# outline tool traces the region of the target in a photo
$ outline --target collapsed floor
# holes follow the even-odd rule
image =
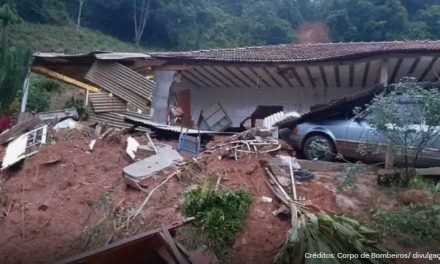
[[[281,206],[266,184],[264,166],[271,160],[269,155],[247,155],[236,161],[232,159],[220,159],[215,155],[207,155],[206,159],[195,164],[194,170],[188,170],[179,177],[174,177],[156,192],[137,218],[130,222],[129,217],[147,195],[146,193],[163,181],[164,176],[156,176],[144,192],[127,186],[122,176],[122,168],[132,162],[125,152],[126,136],[119,142],[106,142],[98,140],[92,153],[89,149],[90,139],[79,131],[74,129],[53,134],[51,143],[43,147],[39,153],[26,159],[22,169],[5,171],[0,172],[0,241],[2,248],[0,255],[0,263],[51,263],[106,244],[182,219],[180,208],[185,190],[195,184],[201,184],[210,180],[218,183],[219,188],[241,188],[249,191],[255,197],[254,202],[248,213],[244,229],[238,233],[232,249],[233,259],[236,263],[270,263],[272,259],[284,241],[286,233],[290,227],[290,220],[271,214]],[[393,206],[394,200],[376,185],[375,175],[365,174],[358,185],[361,190],[347,194],[336,193],[334,180],[331,172],[315,172],[314,180],[297,183],[298,194],[323,209],[365,218],[365,213],[382,197],[382,201],[389,201],[387,206]],[[274,198],[271,203],[261,200],[262,196]],[[140,142],[148,142],[144,135],[135,138]],[[209,179],[210,175],[218,175],[213,179]]]

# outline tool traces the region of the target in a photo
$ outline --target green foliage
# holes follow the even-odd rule
[[[386,235],[390,235],[399,238],[398,243],[407,245],[409,241],[411,245],[422,242],[425,243],[431,241],[440,241],[440,205],[436,204],[416,204],[414,205],[404,206],[395,211],[391,211],[379,208],[373,209],[372,216],[377,226],[384,231]]]
[[[98,50],[123,51],[145,51],[145,49],[137,47],[135,45],[127,43],[97,31],[88,30],[83,28],[78,32],[67,26],[54,26],[24,22],[10,27],[9,38],[10,42],[17,46],[26,46],[36,51],[57,52],[74,53]]]
[[[228,0],[151,0],[151,8],[141,45],[183,50],[286,43],[295,42],[298,29],[302,22],[321,22],[327,27],[332,42],[347,41],[377,41],[401,39],[440,39],[440,7],[437,0],[315,0],[242,0],[238,1]],[[38,50],[63,51],[62,47],[67,46],[66,52],[100,49],[121,50],[132,50],[136,48],[120,45],[110,45],[116,40],[97,41],[105,37],[91,36],[86,27],[109,34],[123,40],[132,41],[134,36],[133,21],[133,0],[89,0],[84,3],[81,23],[84,27],[78,32],[74,32],[73,26],[78,10],[78,1],[66,0],[0,0],[0,5],[9,2],[24,20],[38,25],[33,26],[27,25],[22,27],[32,35],[21,34],[14,40],[21,42],[21,37],[33,46],[38,46]],[[59,25],[63,28],[48,28],[39,24]],[[81,50],[81,43],[86,45]],[[46,34],[46,29],[52,32]]]
[[[424,32],[427,32],[429,38],[435,39],[437,38],[438,39],[440,35],[440,5],[439,4],[435,5],[426,6],[426,8],[422,9],[418,12],[418,18],[420,21],[420,23],[424,23],[426,26]]]
[[[372,253],[383,254],[388,252],[393,254],[393,251],[378,244],[377,241],[381,233],[362,225],[357,221],[347,217],[334,214],[321,212],[317,213],[305,212],[301,212],[297,221],[288,232],[285,243],[278,253],[275,257],[273,263],[278,264],[294,264],[309,263],[305,257],[305,253],[324,253],[329,255],[333,254],[333,258],[326,258],[329,263],[346,263],[350,259],[337,257],[337,253],[351,254],[350,263],[391,263],[390,259],[379,259],[361,258],[361,254],[366,253]]]
[[[79,118],[79,120],[87,120],[89,116],[87,106],[86,108],[84,100],[85,99],[72,97],[66,102],[65,107],[66,108],[74,107],[77,111]]]
[[[8,5],[3,5],[0,9],[1,32],[0,49],[0,113],[7,111],[10,105],[14,100],[18,91],[21,87],[28,73],[29,66],[32,58],[32,54],[30,50],[22,48],[17,48],[13,46],[10,46],[8,39],[8,28],[13,24],[18,22],[17,16]]]
[[[51,102],[51,98],[54,93],[61,93],[61,87],[60,83],[53,80],[36,76],[32,76],[30,81],[28,97],[27,108],[30,111],[41,112],[50,110]],[[21,98],[22,94],[22,90],[18,94],[18,98]]]
[[[13,4],[14,8],[17,12],[20,17],[32,22],[39,23],[46,23],[60,25],[64,25],[68,23],[69,19],[67,11],[65,6],[63,2],[58,0],[0,0],[0,2],[9,2]]]
[[[366,106],[367,110],[358,114],[359,117],[364,118],[369,125],[376,131],[379,137],[384,139],[384,143],[391,144],[393,147],[395,158],[403,164],[404,169],[397,179],[400,184],[407,185],[410,179],[412,169],[414,168],[421,154],[426,148],[431,146],[440,135],[440,91],[436,88],[425,89],[412,78],[406,78],[401,81],[389,87],[386,92],[375,97],[370,104]],[[379,148],[378,151],[386,152],[385,148]]]
[[[436,180],[433,178],[424,176],[418,173],[417,170],[414,170],[410,178],[408,185],[408,187],[413,188],[421,188],[430,189],[433,193],[440,192],[440,181]]]
[[[199,188],[186,193],[185,202],[183,206],[183,214],[186,216],[192,216],[196,217],[196,222],[207,235],[212,244],[212,248],[218,252],[222,250],[233,242],[235,237],[235,233],[243,227],[245,223],[245,217],[246,213],[253,201],[252,196],[248,193],[241,190],[235,190],[219,191],[211,189],[204,191]]]
[[[0,24],[4,27],[15,24],[19,22],[20,22],[20,18],[18,16],[14,11],[8,4],[4,4],[0,9],[0,20],[2,23]]]
[[[357,163],[352,163],[348,165],[346,170],[339,172],[335,174],[335,178],[339,180],[339,182],[336,186],[336,191],[340,192],[344,190],[345,189],[350,189],[354,187],[355,187],[355,183],[357,182],[358,176],[366,171],[366,166],[364,163],[360,162],[355,162]]]

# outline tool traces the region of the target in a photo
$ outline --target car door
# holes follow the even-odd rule
[[[381,136],[376,130],[369,125],[364,118],[356,117],[352,117],[348,122],[345,139],[346,138],[345,146],[346,150],[346,156],[349,158],[362,159],[360,160],[372,161],[383,160],[384,156],[382,149],[386,146],[386,142],[385,137]]]

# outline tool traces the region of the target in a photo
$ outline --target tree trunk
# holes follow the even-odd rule
[[[77,21],[76,30],[79,31],[81,22],[82,11],[83,5],[85,0],[77,0],[79,1],[79,5],[78,12]]]
[[[136,45],[139,45],[145,30],[146,24],[149,14],[150,8],[150,4],[151,0],[142,0],[142,2],[140,6],[138,6],[138,4],[137,0],[133,0],[133,7],[134,15],[133,13],[134,27],[135,36],[134,38]]]

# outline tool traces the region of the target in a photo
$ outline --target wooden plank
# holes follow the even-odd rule
[[[322,66],[323,70],[324,70],[325,74],[329,87],[337,87],[335,76],[334,68],[333,65],[325,65],[327,66]]]
[[[232,73],[225,67],[216,67],[215,69],[222,73],[223,75],[227,76],[229,80],[233,81],[236,85],[236,87],[247,87],[247,84],[244,82],[239,78]]]
[[[244,87],[252,87],[254,84],[248,80],[246,79],[233,68],[235,67],[224,67],[223,69],[234,78],[239,81],[239,82],[243,84]]]
[[[293,68],[291,69],[293,74],[301,86],[301,87],[305,87],[305,86],[296,69],[297,68]]]
[[[269,87],[273,86],[267,81],[269,80],[266,80],[265,75],[264,77],[261,73],[261,68],[256,68],[250,67],[249,70],[250,71],[256,76],[259,78],[259,82],[264,84],[265,87]]]
[[[187,72],[183,72],[182,75],[191,80],[199,84],[199,87],[210,87],[208,83],[207,83],[203,80],[196,76],[191,72],[189,71],[185,71]]]
[[[11,128],[5,131],[0,134],[0,144],[4,144],[16,138],[22,134],[38,125],[40,121],[39,119],[35,117],[31,117],[31,118],[25,120],[17,124]]]
[[[354,79],[353,86],[358,87],[362,87],[362,83],[363,79],[362,78],[364,74],[366,67],[366,63],[361,63],[359,64],[355,64],[354,67]]]
[[[435,81],[439,81],[440,67],[440,59],[437,59],[435,63],[433,65],[431,70],[426,76],[426,80],[429,81],[433,82]]]
[[[230,87],[239,87],[240,85],[236,83],[223,73],[216,68],[218,67],[208,66],[204,66],[205,69],[212,74],[218,76],[219,80],[220,79]]]
[[[309,68],[308,66],[312,79],[313,77],[314,82],[316,86],[321,88],[326,86],[319,66],[310,66]]]
[[[241,67],[237,67],[238,72],[247,79],[251,83],[256,87],[261,86],[259,82],[260,80],[260,76],[257,74],[252,73],[254,72],[249,71],[249,69]]]
[[[349,87],[353,87],[354,85],[354,74],[355,68],[354,64],[351,64],[349,67]]]
[[[314,79],[311,74],[309,67],[305,67],[305,70],[310,82],[312,84],[312,88],[313,86],[315,89],[316,85]]]
[[[282,84],[277,81],[267,69],[268,68],[264,67],[262,68],[264,73],[267,74],[268,78],[267,78],[269,81],[270,83],[271,81],[278,87],[282,87]],[[263,75],[264,77],[264,74]]]
[[[411,66],[411,67],[407,74],[405,75],[409,76],[412,76],[415,71],[415,70],[419,64],[421,60],[421,57],[417,57],[419,58],[416,58]]]
[[[399,58],[395,67],[392,74],[390,80],[389,78],[390,82],[390,83],[394,83],[396,80],[397,75],[402,63],[403,59],[404,58]]]
[[[210,79],[206,76],[197,70],[197,68],[192,69],[194,70],[188,71],[189,74],[191,74],[199,80],[200,80],[204,83],[209,87],[214,87],[218,86],[217,83]]]
[[[204,84],[197,79],[195,78],[191,75],[186,72],[183,72],[181,73],[183,78],[184,78],[193,84],[197,87],[203,87],[206,85]]]
[[[223,81],[223,79],[218,77],[217,75],[212,73],[204,67],[201,67],[197,69],[204,74],[204,75],[208,77],[212,80],[216,82],[216,84],[220,87],[232,87],[227,84],[227,83]]]
[[[337,87],[340,87],[341,85],[340,78],[339,67],[338,65],[334,65],[335,78]]]
[[[371,87],[377,85],[378,82],[380,77],[381,70],[382,60],[374,60],[376,61],[372,61],[370,67],[369,76],[367,80],[367,87]]]
[[[257,85],[257,81],[255,78],[254,80],[241,71],[241,67],[225,67],[227,68],[232,72],[239,78],[240,78],[246,83],[248,87],[256,87]]]
[[[294,86],[290,81],[284,74],[280,74],[280,72],[276,69],[278,68],[272,67],[268,67],[267,69],[278,82],[279,83],[283,86],[281,87],[294,87]]]
[[[179,250],[178,249],[175,243],[173,238],[171,236],[168,229],[163,227],[161,227],[161,230],[164,237],[165,242],[166,242],[168,247],[171,249],[173,258],[180,264],[189,264],[189,261],[185,258],[183,256]]]
[[[191,113],[191,90],[189,89],[185,89],[187,90],[180,91],[177,96],[178,105],[183,111],[183,115],[181,120],[182,122],[182,126],[187,128],[191,128],[193,127],[193,123]]]
[[[47,77],[53,78],[74,86],[93,92],[101,92],[101,89],[97,87],[77,80],[67,76],[51,70],[43,67],[37,66],[32,66],[31,68],[32,72],[43,75]]]
[[[369,60],[366,64],[364,73],[362,81],[362,87],[366,87],[369,73],[371,65],[371,63]]]
[[[419,81],[423,81],[425,78],[429,73],[432,69],[434,64],[435,64],[435,62],[440,58],[438,57],[432,57],[431,61],[427,67],[426,69],[421,76],[420,75]]]

